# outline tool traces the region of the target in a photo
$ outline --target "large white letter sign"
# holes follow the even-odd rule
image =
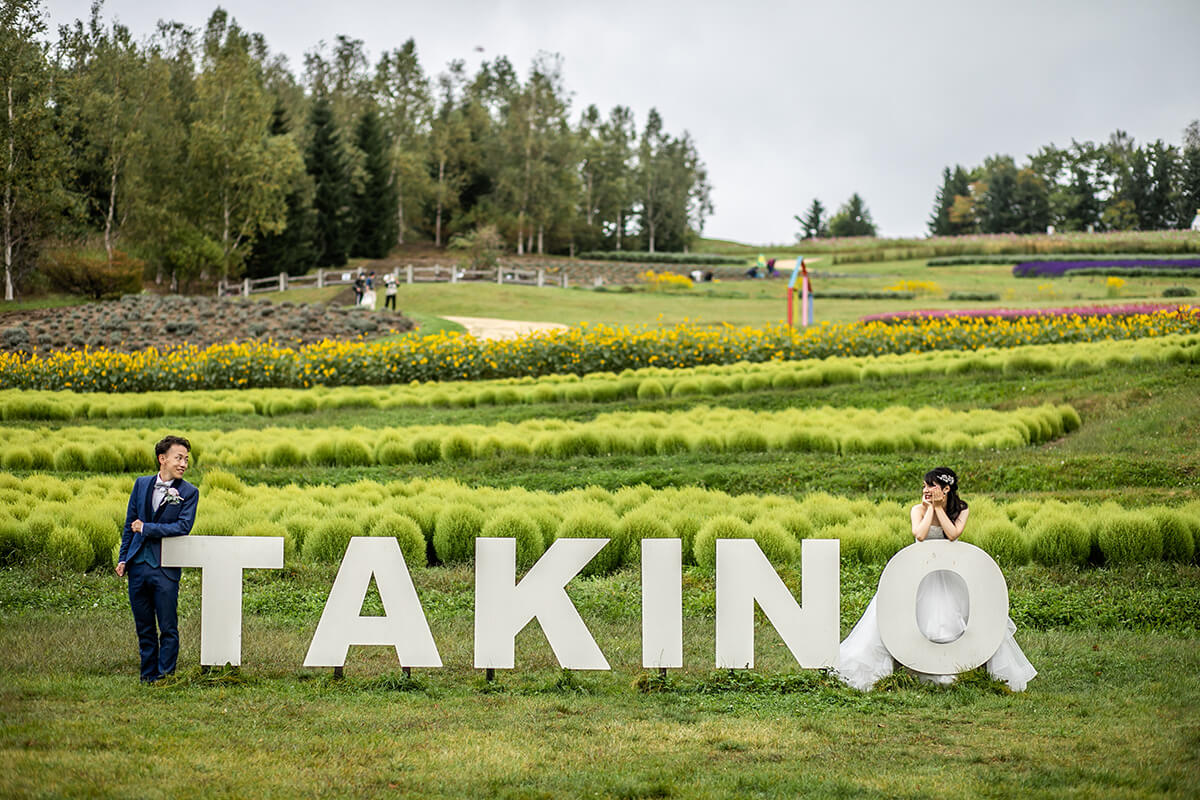
[[[839,562],[840,542],[835,539],[802,541],[802,606],[798,605],[755,541],[750,539],[719,539],[716,543],[716,667],[721,668],[752,668],[754,663],[754,602],[758,603],[800,665],[805,668],[835,667],[838,659],[840,583]]]
[[[408,667],[441,667],[442,663],[397,540],[392,537],[353,537],[350,541],[304,662],[305,667],[343,667],[350,645],[394,645],[400,665]],[[374,576],[384,610],[384,616],[359,616],[372,576]]]
[[[641,541],[642,563],[643,661],[644,668],[677,668],[683,666],[682,623],[682,568],[681,539],[645,539]]]
[[[986,552],[968,543],[959,541],[930,541],[911,545],[901,550],[889,561],[880,578],[876,605],[882,642],[894,658],[913,670],[931,674],[956,674],[983,664],[996,652],[1006,632],[1008,609],[1007,586],[999,567]],[[918,626],[915,608],[918,588],[924,576],[938,570],[958,572],[968,587],[969,617],[966,629],[960,638],[948,643],[935,643],[926,638]]]
[[[249,568],[282,569],[284,558],[284,539],[280,537],[230,536],[188,536],[162,538],[162,565],[168,567],[195,567],[201,569],[202,598],[200,663],[205,666],[240,665],[242,625],[242,570]]]
[[[480,538],[476,538],[475,667],[509,669],[514,667],[515,637],[533,618],[537,618],[560,665],[569,669],[609,669],[609,665],[566,592],[565,585],[608,543],[608,539],[557,539],[516,585],[516,540],[512,538]]]

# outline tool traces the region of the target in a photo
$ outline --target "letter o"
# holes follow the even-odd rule
[[[993,656],[1000,645],[1007,630],[1008,606],[1007,586],[1000,568],[986,552],[966,542],[941,540],[913,544],[899,551],[887,564],[880,578],[876,607],[880,634],[884,645],[894,658],[913,670],[930,674],[955,674],[980,666]],[[969,618],[966,629],[960,638],[948,643],[935,643],[926,638],[917,625],[916,600],[919,585],[926,575],[939,570],[954,571],[963,578],[968,588]]]

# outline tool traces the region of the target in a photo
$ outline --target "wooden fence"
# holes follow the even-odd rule
[[[558,267],[536,267],[508,265],[487,269],[467,269],[457,266],[419,266],[395,267],[391,272],[399,283],[405,283],[485,281],[498,283],[569,288],[568,270]],[[318,269],[314,275],[290,276],[286,273],[264,278],[246,278],[240,281],[219,281],[218,296],[249,296],[253,294],[285,291],[296,288],[321,288],[340,285],[352,285],[359,275],[367,275],[364,270],[340,270]],[[383,285],[382,273],[376,272],[376,289]]]

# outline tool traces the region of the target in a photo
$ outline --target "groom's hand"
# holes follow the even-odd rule
[[[124,577],[126,568],[126,563],[122,561],[117,564],[115,568],[116,575],[119,577]]]
[[[141,533],[143,529],[143,522],[140,520],[134,520],[131,524],[130,528],[133,533]]]

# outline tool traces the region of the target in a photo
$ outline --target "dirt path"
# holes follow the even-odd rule
[[[542,330],[550,330],[565,329],[569,326],[559,323],[468,317],[447,316],[443,318],[462,325],[470,334],[480,339],[507,339]]]

